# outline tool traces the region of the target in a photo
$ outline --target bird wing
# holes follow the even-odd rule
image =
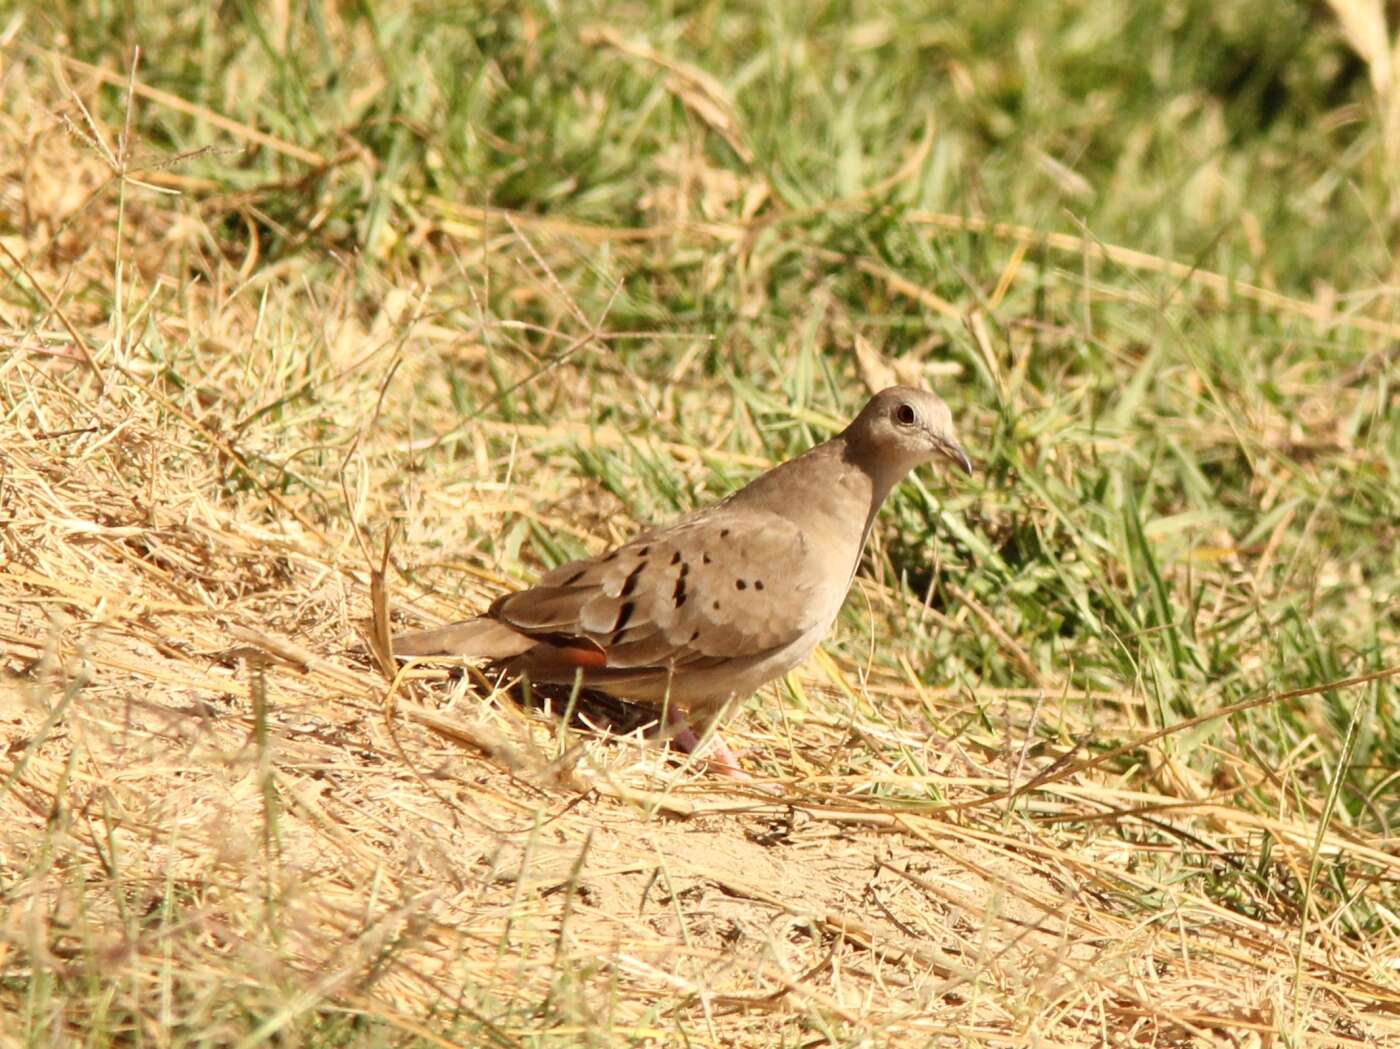
[[[800,528],[776,513],[721,504],[667,528],[647,533],[607,554],[566,564],[546,574],[535,588],[500,597],[487,615],[516,631],[548,642],[590,642],[602,651],[609,669],[663,667],[696,669],[777,649],[796,640],[819,624],[826,605],[820,598],[825,574],[816,563]]]

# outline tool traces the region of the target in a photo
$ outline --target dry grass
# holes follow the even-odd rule
[[[748,474],[839,416],[819,395],[790,409],[778,395],[709,371],[707,340],[612,320],[609,278],[646,262],[637,231],[424,205],[396,236],[413,250],[376,260],[259,254],[272,186],[237,201],[164,163],[134,171],[93,101],[103,89],[90,71],[31,53],[0,124],[5,294],[0,300],[0,522],[1,759],[0,1044],[176,1044],[773,1045],[1400,1045],[1400,851],[1385,824],[1340,817],[1313,698],[1367,696],[1383,706],[1396,666],[1343,669],[1252,691],[1240,706],[1306,724],[1305,740],[1280,761],[1222,708],[1232,695],[1184,673],[1171,692],[1097,660],[1092,644],[1055,661],[996,593],[953,570],[916,593],[881,543],[837,643],[738,718],[730,735],[775,797],[698,774],[637,737],[603,738],[423,671],[387,679],[365,652],[371,576],[388,537],[395,618],[418,623],[474,610],[558,553],[599,548]],[[968,331],[1003,405],[962,408],[973,434],[1033,410],[1065,440],[1055,451],[1026,435],[1021,469],[1046,500],[1025,510],[1048,535],[1081,463],[1134,451],[1131,434],[1081,431],[1014,350],[1006,356],[971,319]],[[1225,634],[1310,574],[1347,576],[1346,557],[1307,559],[1308,508],[1281,513],[1261,543],[1201,540],[1165,574],[1195,582]],[[1352,431],[1299,428],[1259,400],[1254,416],[1161,423],[1188,447],[1241,447],[1258,459],[1258,500],[1277,498],[1322,455],[1387,475]],[[1258,287],[1234,298],[1224,277],[1064,236],[1050,247],[1195,286],[1207,305],[1348,330],[1363,377],[1386,365],[1383,310],[1358,316]],[[741,211],[745,194],[691,157],[676,183],[727,217],[654,227],[695,251],[732,244],[756,270],[765,250]],[[1393,412],[1395,394],[1298,377],[1296,403],[1320,397],[1339,417]],[[988,310],[1030,278],[1026,235],[966,219],[961,232],[1004,237]],[[958,543],[1013,528],[1014,505],[950,495]],[[1336,617],[1396,654],[1383,592]],[[715,86],[673,68],[671,89],[736,136]],[[878,261],[865,274],[893,300],[920,290]],[[576,261],[597,242],[611,245],[590,298]],[[1078,287],[1115,301],[1146,292],[1097,274]],[[855,402],[856,364],[844,356],[828,365]],[[1263,644],[1243,650],[1248,671],[1269,664]],[[1383,769],[1372,808],[1392,813]],[[1359,699],[1342,736],[1366,731]],[[830,328],[858,326],[829,301]]]

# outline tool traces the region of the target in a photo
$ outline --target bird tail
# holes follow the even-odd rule
[[[538,642],[490,616],[480,616],[475,618],[437,628],[400,635],[393,639],[393,653],[398,658],[440,656],[501,661],[523,654]]]

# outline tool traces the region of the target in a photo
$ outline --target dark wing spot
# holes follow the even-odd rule
[[[648,556],[650,549],[649,544],[648,546],[644,546],[637,551],[637,555],[641,558],[645,558]]]
[[[624,584],[620,592],[620,596],[625,597],[630,596],[635,589],[639,576],[645,567],[646,562],[641,560],[625,579]]]
[[[679,608],[684,604],[687,598],[685,577],[683,572],[676,582],[673,592],[674,607]]]
[[[721,530],[719,534],[721,539],[725,539],[731,534],[731,530],[727,528]]]
[[[688,643],[693,643],[698,640],[701,634],[701,629],[696,629],[693,633]]]
[[[747,585],[746,581],[742,579],[737,579],[735,583],[737,589],[742,590],[746,589]]]
[[[703,559],[703,563],[707,565],[711,563],[711,557],[707,552],[702,555]]]
[[[755,589],[760,591],[764,589],[764,583],[760,580],[756,580],[754,583]]]
[[[634,602],[628,601],[623,603],[620,608],[618,616],[613,629],[613,640],[616,641],[623,632],[627,624],[635,611],[636,606]]]
[[[674,565],[681,561],[682,555],[680,551],[676,550],[673,555],[669,564]]]
[[[586,572],[586,569],[580,569],[580,570],[572,574],[560,584],[562,586],[566,587],[574,585]]]
[[[717,599],[713,603],[713,609],[717,611],[720,609],[720,603]]]
[[[684,579],[688,574],[690,566],[688,562],[681,565],[679,576],[680,579]]]

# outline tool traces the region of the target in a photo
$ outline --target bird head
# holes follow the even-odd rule
[[[930,392],[902,386],[886,388],[872,398],[846,431],[849,441],[875,461],[902,474],[923,463],[946,460],[971,476],[973,464],[956,438],[950,410],[938,396]]]

